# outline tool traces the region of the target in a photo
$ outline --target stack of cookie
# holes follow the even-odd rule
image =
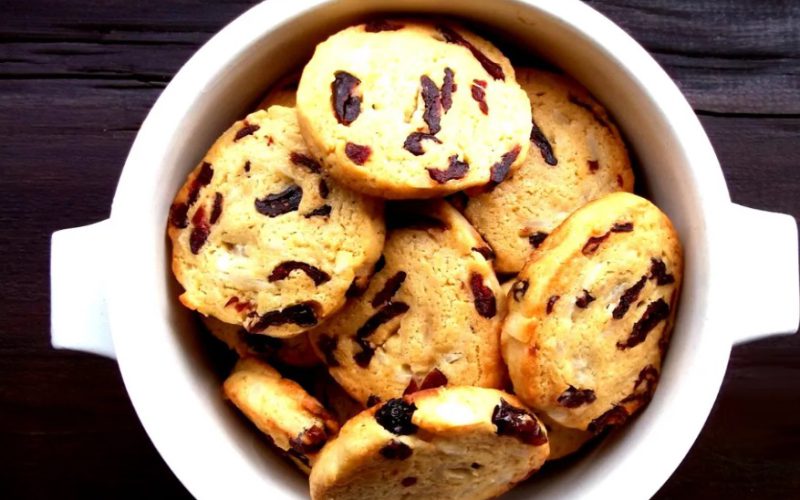
[[[215,143],[175,197],[167,227],[173,250],[172,270],[184,290],[179,301],[200,313],[208,329],[241,357],[224,385],[225,395],[281,450],[309,474],[313,499],[419,498],[489,498],[502,494],[550,461],[568,455],[609,427],[622,424],[650,399],[657,383],[674,316],[682,271],[682,249],[669,219],[650,202],[633,194],[633,172],[622,138],[606,111],[577,83],[560,74],[514,66],[495,46],[456,24],[385,19],[347,28],[320,44],[301,74],[277,84],[255,112],[233,125]],[[311,374],[302,386],[289,378],[292,366]]]

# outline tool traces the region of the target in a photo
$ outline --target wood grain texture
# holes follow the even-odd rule
[[[138,127],[162,89],[185,60],[214,33],[249,6],[250,2],[205,2],[198,0],[88,1],[0,0],[0,282],[3,292],[0,317],[0,498],[143,498],[155,493],[170,498],[190,497],[155,451],[135,416],[114,362],[88,355],[49,348],[49,236],[54,230],[90,223],[107,217],[120,170]],[[772,0],[755,3],[744,0],[605,0],[589,2],[638,39],[675,79],[697,111],[720,157],[733,200],[752,207],[785,212],[800,218],[800,2]],[[687,458],[656,498],[797,498],[800,488],[800,336],[765,340],[734,348],[725,382],[707,425]]]

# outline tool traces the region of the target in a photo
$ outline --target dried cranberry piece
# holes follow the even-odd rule
[[[369,146],[355,144],[355,143],[348,142],[345,146],[345,153],[349,159],[359,166],[364,165],[368,160],[370,156],[372,151]]]
[[[409,305],[402,302],[391,302],[376,312],[357,330],[356,335],[358,338],[363,339],[373,334],[378,327],[394,318],[403,314],[409,310]]]
[[[336,367],[340,365],[335,356],[335,351],[338,345],[338,337],[331,336],[323,334],[318,337],[317,347],[324,356],[326,365],[330,367]]]
[[[422,91],[421,93],[425,108],[423,115],[423,119],[428,126],[429,133],[435,135],[441,130],[441,103],[439,90],[435,83],[426,75],[422,75],[420,81],[421,81]]]
[[[482,465],[478,463],[474,462],[471,464],[471,468],[478,470],[478,469],[482,468]]]
[[[501,158],[501,160],[493,165],[490,170],[490,180],[489,187],[492,188],[501,183],[507,176],[511,166],[517,158],[521,150],[520,146],[515,146],[512,150],[504,154]]]
[[[440,140],[431,134],[420,132],[412,132],[406,139],[403,146],[409,152],[416,156],[423,155],[425,152],[422,147],[421,140],[430,140],[438,144],[442,144]]]
[[[531,142],[538,148],[542,157],[547,164],[553,166],[557,165],[558,161],[554,154],[552,147],[548,140],[535,121],[532,120],[532,129],[530,137]]]
[[[485,286],[483,282],[483,276],[477,273],[472,273],[470,277],[470,287],[473,294],[475,307],[480,316],[487,318],[491,318],[495,316],[497,311],[496,306],[496,299],[494,293],[490,288]]]
[[[649,304],[640,320],[635,323],[631,333],[626,341],[616,343],[618,349],[623,350],[631,348],[643,342],[647,337],[648,333],[662,321],[668,319],[670,312],[670,305],[662,298],[659,299]]]
[[[401,287],[407,275],[404,271],[399,271],[394,275],[387,279],[382,289],[376,293],[371,302],[372,308],[378,308],[387,304]]]
[[[364,25],[364,29],[366,32],[375,33],[385,31],[396,31],[402,29],[404,26],[400,24],[392,23],[388,21],[381,19],[377,19],[369,21]]]
[[[234,142],[236,142],[243,138],[252,134],[260,129],[260,125],[250,124],[246,120],[241,129],[238,130],[234,138]]]
[[[666,285],[674,283],[675,279],[673,275],[666,272],[666,264],[660,259],[651,258],[650,279],[655,279],[658,286]]]
[[[415,485],[418,481],[416,477],[410,476],[408,477],[404,477],[401,481],[401,485],[404,487],[409,487]]]
[[[198,254],[200,250],[207,240],[210,230],[208,223],[205,219],[205,213],[203,208],[201,205],[196,211],[192,219],[192,223],[194,226],[190,235],[190,249],[193,254]]]
[[[287,324],[295,324],[302,327],[310,327],[317,324],[317,315],[316,310],[320,307],[318,303],[313,301],[308,301],[289,306],[281,310],[270,311],[257,318],[253,317],[245,326],[249,332],[260,332],[272,326],[281,326]]]
[[[303,192],[301,186],[293,185],[278,193],[270,194],[262,199],[255,199],[255,207],[258,212],[269,217],[274,217],[297,210],[302,199]]]
[[[446,170],[442,170],[431,168],[427,168],[430,177],[436,182],[440,184],[443,184],[451,180],[461,179],[461,178],[465,177],[469,169],[469,163],[458,160],[458,155],[453,155],[449,157],[449,164]]]
[[[648,278],[644,276],[636,283],[625,291],[621,297],[619,303],[612,312],[612,317],[615,319],[621,319],[628,311],[632,303],[637,300],[641,291],[644,287]]]
[[[588,425],[587,430],[593,433],[598,434],[606,428],[612,426],[622,425],[627,419],[629,415],[627,411],[624,407],[615,405],[612,408],[595,419]]]
[[[538,231],[528,237],[530,245],[536,250],[544,241],[547,238],[548,234],[547,232]]]
[[[233,296],[226,302],[225,307],[228,307],[235,304],[239,301],[239,298],[237,296]]]
[[[583,255],[588,256],[596,252],[602,242],[603,242],[609,237],[610,233],[606,233],[600,236],[593,236],[588,239],[582,250]]]
[[[334,112],[338,122],[344,125],[348,126],[360,115],[361,97],[354,95],[355,88],[360,85],[361,80],[351,74],[344,71],[336,71],[335,78],[331,85],[332,93],[332,101]]]
[[[461,45],[469,50],[487,72],[491,76],[496,80],[505,80],[505,75],[501,66],[489,58],[482,52],[453,29],[445,25],[440,25],[436,28],[442,35],[446,42]]]
[[[519,280],[514,283],[511,289],[513,299],[517,302],[520,302],[529,288],[529,282],[526,280]]]
[[[218,220],[222,213],[223,199],[223,195],[218,192],[215,195],[213,206],[210,218],[210,223],[215,224]]]
[[[204,161],[199,172],[193,183],[193,187],[200,187],[207,186],[211,181],[213,177],[214,173],[213,168],[211,164]]]
[[[620,223],[616,223],[612,226],[611,231],[617,233],[628,232],[632,232],[634,227],[632,222],[622,222]]]
[[[404,460],[410,457],[413,452],[412,448],[402,442],[392,439],[380,450],[380,453],[384,458],[392,460]]]
[[[457,85],[454,81],[454,73],[452,69],[447,66],[444,70],[444,77],[441,92],[441,101],[444,112],[447,113],[452,105],[452,95],[457,89]]]
[[[361,349],[361,351],[353,355],[354,360],[359,367],[363,368],[367,368],[369,365],[373,356],[374,356],[375,348],[369,341],[363,339],[358,338],[354,339]]]
[[[191,183],[186,203],[173,204],[170,210],[170,222],[175,226],[179,228],[186,228],[188,225],[187,215],[189,210],[197,200],[199,196],[199,192],[202,187],[206,186],[211,182],[214,173],[212,165],[207,162],[203,162],[197,175]]]
[[[303,167],[311,173],[321,173],[321,167],[319,163],[312,158],[306,155],[296,152],[290,152],[290,160],[292,164]]]
[[[513,437],[526,444],[537,446],[543,445],[548,441],[546,435],[542,430],[538,422],[534,416],[526,410],[512,406],[501,397],[500,404],[494,408],[492,416],[492,422],[496,427],[496,433],[501,436],[508,436]]]
[[[188,221],[187,214],[190,207],[185,203],[175,203],[170,207],[169,220],[172,225],[178,228],[182,229],[188,227]]]
[[[354,278],[346,292],[345,295],[348,298],[353,298],[360,297],[367,289],[360,287],[357,281],[357,278]]]
[[[488,115],[489,111],[488,103],[485,101],[486,95],[486,89],[487,84],[485,81],[477,80],[473,80],[473,83],[471,87],[471,95],[473,99],[477,102],[481,111],[484,115]]]
[[[318,268],[309,264],[297,261],[286,261],[277,265],[268,278],[269,283],[285,279],[289,276],[291,272],[298,270],[304,272],[308,277],[312,279],[315,285],[318,286],[330,280],[331,276]]]
[[[555,303],[560,299],[560,295],[554,295],[549,297],[546,307],[546,314],[551,314],[553,310]]]
[[[590,173],[594,174],[595,173],[599,170],[599,162],[596,160],[588,160],[587,162],[588,168]]]
[[[419,391],[420,389],[418,384],[415,378],[413,377],[412,377],[409,382],[403,393],[403,396],[409,395]]]
[[[376,262],[374,268],[374,273],[380,272],[385,266],[386,263],[385,256],[382,254]]]
[[[298,434],[296,437],[290,440],[291,449],[299,453],[304,454],[315,453],[322,449],[328,438],[326,431],[321,425],[315,425]]]
[[[383,428],[392,433],[398,435],[410,435],[416,433],[418,427],[412,423],[412,417],[417,408],[415,404],[407,402],[400,398],[393,398],[388,401],[377,410],[375,414],[375,419]]]
[[[243,329],[238,332],[239,337],[252,352],[261,355],[272,355],[283,346],[283,342],[279,339],[265,335],[249,333]]]
[[[598,114],[594,107],[571,94],[568,97],[568,101],[588,111],[596,122],[605,128],[609,128],[609,124],[602,116]]]
[[[381,398],[375,395],[371,395],[367,398],[366,407],[369,408],[381,403]]]
[[[640,372],[634,385],[632,393],[621,401],[621,403],[625,403],[637,401],[646,402],[651,399],[657,385],[659,377],[659,371],[652,365],[646,365]]]
[[[590,303],[596,300],[594,296],[591,295],[588,291],[584,289],[583,291],[583,295],[576,298],[575,305],[580,308],[587,308]]]
[[[246,173],[249,173],[251,168],[251,163],[248,159],[248,161],[246,161],[243,168]]]
[[[325,179],[320,179],[318,187],[319,191],[319,194],[322,199],[326,199],[328,197],[329,193],[329,187]]]
[[[618,174],[616,177],[616,179],[618,187],[622,188],[624,184],[622,176]]]
[[[481,247],[473,247],[471,250],[476,252],[482,255],[487,261],[492,260],[496,257],[495,253],[490,246],[483,246]]]
[[[448,383],[448,379],[445,374],[438,369],[439,368],[435,368],[429,372],[423,380],[419,387],[419,390],[425,390],[440,387],[446,386]]]
[[[309,218],[317,216],[321,216],[325,217],[329,216],[332,210],[332,206],[325,204],[321,206],[304,215],[305,218]]]
[[[594,391],[590,389],[578,389],[571,385],[558,397],[557,402],[562,406],[569,408],[576,408],[584,405],[593,403],[596,399],[596,396]]]

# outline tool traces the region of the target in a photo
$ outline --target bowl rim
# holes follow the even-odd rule
[[[110,217],[115,255],[130,262],[137,258],[128,242],[140,235],[148,236],[152,228],[143,223],[135,207],[141,204],[142,182],[158,173],[157,166],[171,142],[172,135],[203,90],[222,74],[261,37],[293,19],[335,0],[272,0],[253,6],[217,33],[185,63],[159,97],[143,123],[132,146],[118,183]],[[673,130],[684,151],[691,151],[694,160],[687,163],[687,174],[696,186],[702,186],[700,224],[704,225],[706,255],[715,255],[721,246],[720,209],[731,203],[721,168],[708,138],[693,110],[670,77],[638,43],[614,23],[591,7],[577,0],[548,1],[542,0],[507,0],[523,8],[532,9],[584,34],[600,47],[646,91],[662,112],[661,117]],[[153,393],[153,387],[158,381],[143,375],[141,353],[136,344],[136,325],[127,313],[136,299],[128,283],[137,279],[135,265],[115,270],[120,276],[108,283],[108,303],[111,331],[123,380],[139,419],[156,448],[177,477],[196,498],[216,498],[225,490],[215,488],[212,478],[186,460],[186,436],[174,433],[182,423],[174,419],[166,419],[159,409],[166,395]],[[725,335],[697,335],[701,338],[697,346],[706,357],[702,383],[691,384],[687,398],[693,401],[692,415],[681,422],[681,434],[673,439],[644,477],[627,483],[625,497],[638,498],[652,496],[677,468],[699,433],[711,409],[726,369],[732,340]],[[708,258],[709,269],[700,277],[708,283],[705,300],[707,306],[706,317],[699,319],[698,330],[709,330],[713,311],[720,311],[719,305],[710,299],[716,288],[713,277],[721,265]],[[691,167],[700,164],[705,168]]]

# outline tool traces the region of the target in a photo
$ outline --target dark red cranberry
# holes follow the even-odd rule
[[[331,214],[332,208],[329,204],[324,204],[308,213],[303,215],[305,218],[309,218],[317,216],[327,217]]]
[[[611,229],[611,232],[619,233],[628,232],[632,232],[634,227],[633,222],[620,222],[614,224]]]
[[[452,95],[457,89],[457,85],[454,81],[454,73],[452,69],[447,66],[444,70],[444,77],[441,92],[441,101],[444,112],[447,113],[452,105]]]
[[[461,178],[465,177],[469,169],[469,164],[463,161],[459,161],[457,155],[453,155],[449,157],[449,165],[445,170],[441,170],[433,168],[427,168],[430,177],[436,182],[440,184],[443,184],[451,180],[461,179]]]
[[[391,460],[404,460],[410,457],[413,452],[412,448],[402,442],[392,439],[380,450],[380,454],[385,458]]]
[[[378,308],[387,304],[394,296],[400,288],[407,276],[404,271],[399,271],[394,275],[387,279],[382,289],[376,293],[371,302],[373,308]]]
[[[490,288],[485,286],[483,282],[483,276],[477,273],[472,273],[470,277],[470,287],[473,294],[475,307],[480,316],[487,318],[491,318],[495,316],[497,311],[496,304],[496,299],[494,293]]]
[[[601,244],[608,238],[610,233],[607,233],[600,236],[593,236],[588,239],[582,250],[583,255],[588,256],[596,252]]]
[[[290,152],[290,160],[292,164],[303,167],[311,173],[321,173],[321,167],[319,163],[312,158],[306,155],[296,152]]]
[[[502,182],[507,176],[510,170],[511,165],[515,162],[521,150],[520,146],[515,146],[512,150],[504,154],[501,158],[501,160],[493,165],[490,170],[490,180],[489,187],[492,188]]]
[[[532,121],[532,129],[530,137],[531,142],[538,148],[542,157],[547,164],[553,166],[557,165],[558,161],[554,154],[552,147],[548,140],[535,121]]]
[[[404,487],[409,487],[415,485],[417,482],[417,478],[412,476],[408,476],[410,477],[406,477],[401,480],[401,485]]]
[[[369,365],[373,357],[375,352],[375,348],[372,343],[364,339],[358,338],[353,339],[359,346],[361,350],[353,355],[353,358],[357,365],[363,368],[367,368]]]
[[[359,338],[363,339],[373,334],[378,327],[394,318],[403,314],[409,310],[408,304],[401,302],[391,302],[380,309],[375,313],[357,330],[356,335]]]
[[[580,308],[587,308],[590,303],[596,300],[595,297],[591,295],[588,291],[584,289],[582,295],[576,298],[575,305]]]
[[[653,258],[651,260],[650,279],[655,279],[658,286],[666,285],[674,283],[675,279],[673,275],[667,273],[666,266],[662,260]]]
[[[255,319],[258,316],[251,318],[250,323],[245,325],[249,332],[261,332],[272,326],[281,326],[287,324],[295,324],[302,327],[311,327],[318,323],[316,310],[320,307],[318,303],[313,301],[307,301],[287,307],[281,310],[270,311]]]
[[[269,282],[279,281],[287,278],[291,272],[298,270],[304,273],[318,286],[330,280],[331,276],[318,268],[309,264],[297,261],[286,261],[277,265],[273,270],[268,278]]]
[[[594,174],[595,173],[599,170],[599,162],[596,160],[588,160],[587,162],[588,168],[590,173]]]
[[[360,85],[361,81],[356,77],[344,71],[336,71],[335,78],[331,85],[332,93],[332,101],[334,112],[338,122],[344,125],[349,126],[360,115],[361,97],[354,94],[355,89]]]
[[[278,193],[270,194],[262,199],[255,199],[255,207],[258,212],[269,217],[274,217],[297,210],[302,199],[303,192],[301,186],[293,185]]]
[[[468,49],[492,78],[496,80],[505,80],[505,75],[501,66],[487,57],[487,56],[459,34],[458,32],[446,25],[439,25],[437,28],[444,38],[446,42],[460,45]]]
[[[370,156],[372,151],[369,146],[355,144],[348,141],[345,146],[345,153],[349,159],[359,166],[364,165],[368,160]]]
[[[588,426],[587,431],[597,434],[606,428],[623,424],[627,419],[629,415],[627,411],[624,407],[615,405],[609,410],[592,421]]]
[[[318,186],[319,192],[319,194],[321,198],[326,199],[329,195],[329,187],[325,179],[320,179]]]
[[[662,298],[659,299],[649,304],[640,320],[635,323],[631,333],[626,341],[616,343],[618,349],[623,350],[631,348],[643,342],[647,337],[648,333],[662,321],[668,319],[670,312],[670,305]]]
[[[628,311],[632,303],[638,300],[639,295],[646,283],[648,277],[642,277],[639,281],[626,290],[621,297],[619,302],[612,312],[612,317],[615,319],[622,319]]]
[[[196,211],[192,219],[193,228],[190,234],[190,249],[193,254],[198,254],[200,250],[206,242],[210,232],[210,228],[205,218],[205,213],[203,208],[201,205]]]
[[[655,391],[658,381],[660,375],[657,369],[652,365],[646,365],[640,372],[634,385],[632,393],[621,401],[621,403],[625,403],[639,401],[643,403],[649,401]]]
[[[558,397],[557,402],[562,406],[568,408],[576,408],[584,405],[593,403],[596,399],[596,396],[594,391],[590,389],[577,389],[571,385]]]
[[[482,81],[474,80],[471,89],[471,95],[473,99],[478,103],[479,108],[484,115],[488,115],[489,111],[488,103],[486,101],[486,82]]]
[[[412,132],[406,139],[403,146],[409,152],[416,156],[422,155],[425,153],[421,143],[424,140],[430,140],[438,144],[442,144],[440,140],[431,134],[420,132]]]
[[[549,297],[546,307],[546,314],[551,314],[553,310],[555,303],[559,300],[560,296],[556,295],[554,295]]]
[[[508,436],[513,437],[526,444],[537,446],[547,443],[547,438],[536,419],[531,413],[524,409],[515,407],[509,404],[505,399],[501,398],[500,403],[494,408],[492,416],[492,422],[496,427],[496,433],[501,436]]]
[[[367,22],[364,26],[364,31],[371,33],[375,33],[385,31],[396,31],[402,29],[404,25],[390,22],[389,21],[380,19],[375,19]]]
[[[435,83],[426,75],[420,76],[422,89],[421,93],[425,109],[423,115],[423,119],[428,126],[429,133],[433,135],[437,134],[441,129],[441,103],[439,90]]]
[[[290,445],[292,449],[299,453],[306,455],[310,453],[315,453],[322,449],[328,438],[326,431],[321,425],[314,425],[299,434],[294,438],[290,440]]]
[[[383,428],[392,433],[398,435],[410,435],[415,433],[418,429],[416,425],[412,423],[412,417],[417,408],[414,403],[409,403],[400,398],[393,398],[388,401],[377,410],[375,414],[375,419]]]
[[[250,124],[245,121],[241,129],[238,130],[234,138],[234,142],[236,142],[243,138],[252,134],[260,129],[260,125]]]
[[[536,250],[544,241],[547,238],[548,234],[547,232],[538,231],[528,237],[530,245]]]
[[[178,228],[182,229],[188,227],[188,221],[187,214],[190,207],[185,203],[175,203],[170,207],[169,220],[172,225]]]
[[[419,390],[423,390],[446,386],[448,383],[448,379],[445,374],[438,369],[439,368],[434,368],[429,372],[423,380],[419,387]]]
[[[212,211],[210,217],[210,224],[215,224],[218,220],[222,213],[223,203],[223,196],[221,193],[217,192],[214,199]]]

